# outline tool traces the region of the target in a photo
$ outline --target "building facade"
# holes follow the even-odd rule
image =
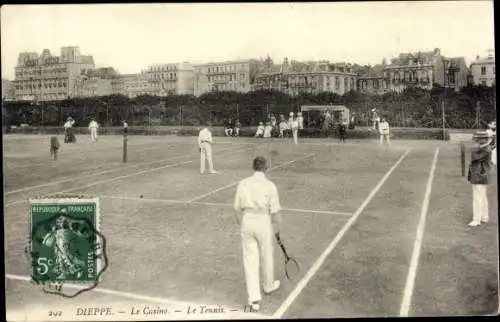
[[[10,101],[15,100],[15,87],[14,82],[10,81],[6,79],[2,79],[2,99],[6,101]]]
[[[294,96],[305,93],[317,94],[323,92],[329,92],[341,95],[357,88],[357,75],[352,68],[352,65],[343,63],[337,64],[333,64],[326,61],[301,63],[295,61],[289,62],[286,57],[281,65],[274,65],[268,56],[261,71],[257,76],[253,88],[255,90],[276,90]]]
[[[150,86],[149,82],[146,78],[144,73],[137,74],[121,74],[112,79],[111,83],[112,93],[126,96],[130,98],[149,94]]]
[[[105,96],[113,94],[113,81],[118,75],[115,70],[111,67],[105,67],[107,68],[87,69],[82,69],[80,76],[76,79],[77,85],[77,91],[76,96],[79,97]]]
[[[160,64],[148,66],[145,70],[142,71],[142,77],[148,81],[148,89],[147,94],[155,96],[180,95],[194,95],[195,69],[191,64],[184,62],[185,63],[169,64]]]
[[[241,60],[218,62],[213,62],[194,66],[194,95],[199,96],[205,93],[217,91],[232,91],[245,93],[251,91],[253,82],[254,82],[257,71],[258,62],[254,59],[249,59],[247,60]]]
[[[491,52],[486,58],[482,58],[477,56],[475,61],[471,63],[470,67],[470,71],[472,78],[472,83],[475,85],[491,86],[496,85],[495,70],[495,58]]]
[[[426,89],[432,89],[434,85],[457,89],[467,86],[467,76],[468,70],[463,57],[447,58],[441,55],[440,49],[437,48],[433,51],[428,52],[406,53],[401,53],[399,57],[391,59],[391,64],[384,68],[383,76],[387,84],[387,90],[392,91],[400,92],[407,88],[416,87]]]
[[[40,56],[36,53],[30,52],[20,53],[18,57],[18,62],[15,68],[15,78],[14,83],[16,100],[60,100],[76,96],[78,89],[78,80],[82,69],[94,68],[94,62],[92,56],[81,55],[78,47],[61,47],[60,56],[53,56],[48,49],[44,49]]]

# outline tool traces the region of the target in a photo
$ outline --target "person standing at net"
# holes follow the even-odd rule
[[[295,145],[298,145],[298,137],[299,123],[297,119],[298,118],[293,118],[291,122],[291,129],[292,135]]]
[[[91,139],[92,142],[97,142],[97,130],[99,126],[97,122],[93,119],[92,119],[88,127],[90,131]]]
[[[280,281],[274,279],[274,259],[273,254],[274,234],[279,232],[282,220],[280,213],[281,208],[277,189],[274,183],[266,178],[267,162],[265,158],[258,156],[253,161],[254,175],[242,180],[237,187],[234,203],[234,208],[236,212],[236,220],[241,226],[241,237],[244,268],[248,298],[248,304],[252,310],[258,311],[262,297],[260,285],[260,269],[262,269],[262,280],[264,293],[269,294],[277,290],[280,286]]]
[[[339,124],[339,138],[341,143],[345,143],[347,130],[347,124],[345,122],[341,121]]]
[[[213,141],[212,136],[210,129],[209,130],[210,124],[202,129],[199,133],[198,139],[198,143],[200,154],[200,172],[202,175],[205,171],[205,163],[207,160],[209,167],[209,172],[213,174],[218,173],[218,172],[214,170],[213,164],[212,153],[212,149],[211,145]]]
[[[72,129],[75,122],[72,117],[68,117],[66,122],[64,123],[65,137],[64,143],[73,143],[75,142],[75,138],[73,133],[73,129]]]
[[[378,129],[380,137],[380,145],[383,145],[385,141],[388,147],[390,144],[390,130],[388,122],[384,119],[386,118],[382,118],[382,119],[378,126]]]
[[[467,225],[474,227],[489,221],[487,192],[488,178],[490,169],[491,151],[489,136],[486,132],[476,132],[473,136],[474,146],[471,151],[471,159],[468,174],[468,181],[471,183],[473,192],[473,220]]]

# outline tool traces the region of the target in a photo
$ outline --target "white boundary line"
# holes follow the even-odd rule
[[[226,189],[238,184],[241,181],[237,181],[232,183],[231,183],[222,187],[218,188],[207,193],[203,194],[188,201],[189,202],[191,203],[199,200],[209,196],[218,192]],[[294,159],[290,161],[285,162],[277,166],[270,168],[267,172],[274,170],[302,159],[308,158],[314,155],[316,153],[310,153],[310,154]]]
[[[131,177],[146,173],[152,172],[158,170],[194,162],[194,160],[190,160],[188,161],[180,162],[159,167],[148,169],[133,173],[116,177],[106,179],[90,183],[86,185],[70,188],[63,191],[48,193],[51,194],[56,194],[70,192],[76,190],[93,186],[98,185],[104,183],[111,182]],[[23,199],[4,204],[4,208],[10,206],[28,201]],[[235,151],[230,149],[226,149],[222,151],[224,153],[228,151],[233,152]],[[184,156],[179,156],[179,158],[190,157],[193,155],[186,155]],[[86,177],[85,175],[80,177]],[[123,167],[119,170],[124,169]],[[86,176],[91,176],[90,174]],[[106,170],[109,171],[111,170]]]
[[[285,300],[274,314],[272,317],[276,319],[281,318],[308,283],[316,273],[329,255],[352,226],[356,220],[374,197],[392,173],[408,154],[411,150],[409,148],[389,170],[371,192],[358,209],[337,234],[333,240],[311,267],[304,277],[299,281],[294,289]]]
[[[423,240],[425,225],[430,199],[435,171],[439,153],[439,148],[436,148],[430,171],[420,215],[420,219],[418,225],[416,237],[414,243],[412,255],[408,274],[404,291],[404,294],[400,310],[400,316],[407,317],[409,313],[416,275],[421,248]]]
[[[58,180],[38,185],[26,187],[10,191],[4,193],[4,197],[5,196],[21,192],[54,185],[61,183],[72,181],[76,179],[85,178],[93,176],[101,175],[135,167],[153,164],[162,162],[171,161],[179,161],[176,159],[181,159],[189,157],[194,157],[197,155],[192,154],[182,155],[176,157],[172,157],[164,159],[161,159],[154,161],[141,162],[136,164],[132,164],[121,167],[106,170],[94,173],[90,173],[78,176],[75,176],[65,179]],[[229,148],[221,150],[217,152],[225,152],[230,150],[234,151]]]
[[[105,196],[100,196],[100,198],[122,200],[136,201],[145,202],[156,202],[161,203],[180,204],[203,205],[208,206],[233,207],[233,205],[228,203],[221,203],[199,202],[192,202],[180,200],[161,199],[141,198],[103,195]],[[339,212],[316,210],[299,209],[291,208],[283,208],[282,211],[285,212],[311,213],[335,215],[350,216],[353,214],[352,213],[346,212]]]
[[[18,166],[13,165],[18,161],[17,159],[11,160],[7,160],[11,157],[9,155],[4,153],[4,162],[7,169],[8,166],[10,171],[22,170],[23,169],[30,168],[47,165],[57,165],[70,163],[75,160],[63,159],[59,160],[59,162],[55,163],[48,154],[44,156],[45,155],[36,155],[32,158],[39,158],[40,162],[27,164],[23,164]],[[104,147],[97,149],[87,149],[81,150],[81,149],[74,151],[69,150],[72,155],[78,155],[86,153],[97,153],[114,149],[123,149],[123,146],[112,146],[105,148]],[[138,153],[149,150],[157,150],[162,151],[157,147],[148,147],[140,149],[134,149],[134,152]],[[162,148],[166,148],[165,149],[176,145],[174,144],[168,144]],[[144,146],[144,144],[137,144],[133,145],[128,145],[128,147],[137,146]],[[41,149],[39,152],[43,153]],[[63,151],[68,151],[68,150],[60,150]],[[146,145],[152,145],[152,143]],[[25,159],[30,157],[26,157]]]
[[[141,295],[127,292],[123,292],[104,288],[96,287],[89,292],[93,292],[116,296],[135,300],[139,300],[161,304],[168,305],[185,307],[190,306],[194,306],[199,307],[200,305],[204,305],[209,306],[209,304],[203,304],[181,301],[167,299],[156,297]],[[222,307],[228,312],[233,313],[240,317],[251,317],[258,318],[262,319],[268,317],[262,314],[253,313],[233,312],[230,311],[235,308]],[[8,279],[29,282],[31,282],[31,278],[29,276],[25,276],[12,274],[5,274],[5,278]],[[85,286],[74,284],[68,284],[64,284],[64,288],[65,287],[72,289],[81,289]]]

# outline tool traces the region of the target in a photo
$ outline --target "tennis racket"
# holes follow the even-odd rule
[[[300,267],[295,259],[289,256],[283,243],[278,232],[275,235],[278,244],[282,250],[285,258],[285,273],[286,277],[288,280],[292,280],[296,277],[297,277],[300,271]]]

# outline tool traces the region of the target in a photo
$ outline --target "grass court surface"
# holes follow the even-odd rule
[[[198,150],[193,137],[160,136],[129,136],[128,163],[122,164],[122,138],[118,136],[101,136],[98,143],[91,143],[88,136],[78,136],[76,144],[62,144],[58,161],[50,160],[48,135],[6,135],[4,139],[4,177],[6,294],[7,316],[37,310],[43,314],[50,309],[113,304],[125,306],[220,305],[230,313],[214,318],[282,318],[472,315],[492,314],[498,311],[498,215],[496,170],[492,171],[491,184],[488,188],[490,223],[474,228],[465,226],[472,218],[472,188],[461,175],[458,143],[429,141],[395,141],[389,150],[381,149],[375,141],[363,140],[341,144],[333,139],[303,139],[297,147],[288,141],[216,137],[213,147],[215,168],[222,173],[217,175],[200,175]],[[29,267],[24,252],[28,237],[28,198],[56,192],[97,195],[101,200],[102,233],[107,238],[109,265],[98,288],[71,300],[44,294],[40,288],[29,283]],[[277,184],[283,211],[282,236],[289,252],[301,264],[301,275],[291,283],[284,278],[282,253],[275,247],[276,274],[283,286],[275,293],[264,297],[258,315],[241,312],[247,300],[238,227],[234,222],[232,204],[238,181],[252,174],[251,163],[256,155],[268,156],[274,150],[269,178]],[[205,318],[209,316],[177,316],[157,316],[157,319]],[[112,319],[129,319],[126,315]]]

